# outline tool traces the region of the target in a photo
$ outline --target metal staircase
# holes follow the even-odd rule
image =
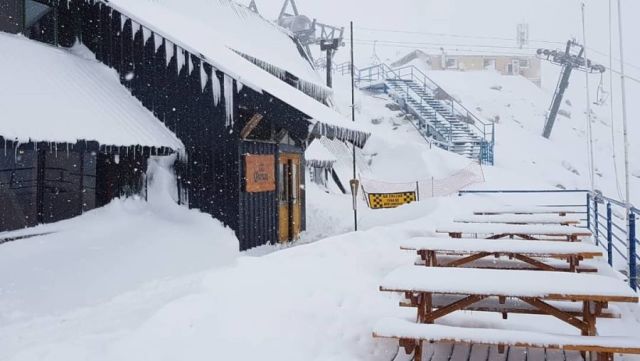
[[[493,122],[483,121],[468,110],[416,67],[410,66],[394,69],[384,63],[374,66],[354,71],[359,88],[366,90],[385,92],[406,112],[412,114],[415,118],[412,123],[427,142],[477,161],[482,164],[494,165],[495,128]]]

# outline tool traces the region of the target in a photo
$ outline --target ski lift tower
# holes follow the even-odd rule
[[[565,50],[537,49],[538,58],[549,61],[554,64],[562,66],[562,69],[559,82],[556,89],[546,123],[544,129],[543,136],[548,139],[550,136],[561,105],[563,100],[564,94],[569,85],[569,81],[573,70],[577,70],[590,73],[605,73],[605,67],[598,64],[594,64],[588,59],[584,58],[584,46],[579,44],[574,39],[567,42]]]
[[[310,47],[312,45],[320,45],[321,51],[326,52],[327,86],[332,88],[332,61],[336,51],[341,47],[345,45],[343,40],[344,34],[344,27],[341,28],[317,22],[316,18],[312,20],[308,17],[299,13],[295,0],[285,0],[279,16],[277,22],[281,26],[291,31],[306,51],[310,59],[313,60]]]

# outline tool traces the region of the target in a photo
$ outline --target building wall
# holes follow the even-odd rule
[[[24,23],[24,0],[2,0],[0,3],[0,31],[17,34],[23,31]]]
[[[429,55],[432,70],[449,70],[472,71],[487,70],[487,62],[492,61],[495,65],[495,70],[504,75],[516,75],[510,66],[515,60],[520,61],[526,60],[529,64],[527,68],[521,66],[518,74],[530,80],[540,86],[541,82],[541,64],[540,59],[532,56],[498,56],[476,55],[452,55],[444,57],[441,55]],[[445,62],[444,59],[453,60],[455,65]]]
[[[0,152],[0,231],[8,231],[71,218],[103,205],[120,196],[144,193],[144,175],[149,154],[125,148],[113,150],[121,153],[115,162],[116,155],[106,153],[94,142],[81,141],[75,144],[31,143],[20,144],[0,139],[0,144],[6,151]]]

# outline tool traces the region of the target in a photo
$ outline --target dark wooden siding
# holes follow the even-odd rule
[[[58,143],[29,143],[21,144],[0,138],[0,231],[5,231],[34,226],[38,224],[54,222],[78,216],[84,212],[103,205],[120,196],[144,193],[143,179],[147,161],[151,154],[168,154],[167,148],[154,153],[150,148],[136,147],[108,147],[100,146],[95,142],[80,141],[74,144]]]
[[[38,211],[37,202],[38,152],[32,149],[24,150],[17,150],[13,147],[5,144],[5,148],[0,150],[0,231],[22,228],[36,225],[38,222],[37,217]]]
[[[248,249],[267,244],[272,244],[277,242],[277,234],[278,222],[277,218],[278,212],[276,192],[271,192],[249,193],[245,192],[246,186],[246,180],[243,175],[241,183],[240,202],[240,212],[239,216],[240,220],[239,237],[241,240],[241,248]],[[276,159],[277,147],[275,144],[256,142],[248,142],[246,141],[241,143],[240,148],[240,158],[246,154],[263,155],[274,155],[274,164]],[[240,174],[245,175],[245,165],[243,161],[240,162]]]
[[[4,0],[0,2],[0,31],[12,33],[18,33],[23,31],[24,21],[24,0]]]

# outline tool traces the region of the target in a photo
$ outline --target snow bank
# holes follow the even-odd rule
[[[120,83],[116,72],[96,62],[60,49],[8,34],[0,34],[0,76],[2,83],[0,90],[0,108],[2,112],[0,119],[0,137],[21,142],[35,141],[75,143],[79,140],[96,141],[103,145],[126,146],[137,145],[183,149],[182,142],[135,99]],[[80,46],[75,52],[83,53]]]
[[[96,305],[147,283],[234,264],[239,248],[238,242],[233,232],[208,215],[176,205],[168,192],[175,181],[159,159],[151,164],[149,203],[141,199],[119,199],[106,206],[73,219],[30,229],[32,233],[54,232],[48,235],[3,244],[0,250],[0,323],[6,324],[33,318],[54,315],[85,307]],[[11,235],[6,233],[2,237]]]

